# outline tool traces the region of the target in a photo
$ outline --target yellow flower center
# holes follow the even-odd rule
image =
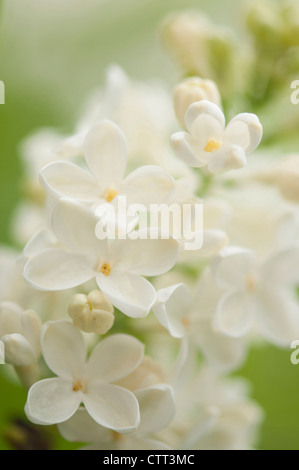
[[[215,140],[216,139],[209,139],[205,148],[204,149],[205,151],[210,153],[215,151],[218,150],[221,145],[221,143],[220,142]]]
[[[111,271],[111,265],[108,263],[103,263],[101,266],[99,271],[105,275],[105,276],[109,276],[109,275]]]
[[[112,189],[108,189],[105,193],[104,195],[104,199],[108,202],[111,202],[118,194],[116,190]]]
[[[78,382],[77,380],[73,386],[73,391],[76,392],[81,391],[83,389],[83,385],[81,381],[79,379]]]
[[[255,276],[253,275],[249,275],[246,280],[246,284],[247,290],[251,293],[252,293],[256,290],[257,284],[257,280]]]

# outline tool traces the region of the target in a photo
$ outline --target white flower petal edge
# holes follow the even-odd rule
[[[93,351],[87,363],[86,369],[88,374],[98,378],[107,382],[115,382],[126,376],[136,369],[143,359],[144,351],[144,345],[139,341],[133,337],[125,334],[116,334],[102,340]],[[106,361],[102,361],[104,357]]]
[[[141,419],[139,429],[138,427],[138,432],[146,434],[150,434],[155,433],[167,427],[175,416],[176,408],[174,391],[171,386],[164,384],[160,384],[144,389],[135,391],[135,395],[139,403]]]
[[[157,291],[157,300],[153,307],[153,311],[156,317],[159,321],[169,332],[174,338],[182,338],[185,334],[184,320],[188,315],[191,302],[191,295],[189,290],[185,284],[181,283],[161,289]]]

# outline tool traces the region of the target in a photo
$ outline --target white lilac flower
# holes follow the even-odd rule
[[[249,398],[249,384],[245,379],[239,378],[228,378],[215,372],[212,368],[204,366],[199,372],[193,384],[193,393],[196,397],[196,403],[206,410],[212,406],[218,410],[217,418],[214,421],[213,425],[205,435],[196,444],[194,448],[200,450],[204,449],[219,450],[243,450],[255,448],[258,437],[258,429],[263,419],[263,413],[260,406],[256,402]]]
[[[23,310],[17,303],[6,301],[0,304],[0,362],[14,365],[15,366],[28,366],[37,362],[41,352],[40,345],[40,337],[41,321],[37,313],[32,310]]]
[[[223,291],[218,303],[215,319],[215,327],[225,334],[232,337],[240,337],[246,335],[251,329],[255,329],[271,342],[278,345],[288,345],[294,336],[299,333],[299,308],[294,289],[299,282],[298,270],[299,256],[299,246],[291,246],[280,251],[263,261],[258,260],[254,252],[240,247],[226,247],[213,262],[213,276],[215,284]]]
[[[215,370],[226,371],[234,370],[242,365],[246,358],[248,347],[248,343],[242,338],[232,338],[215,329],[214,324],[214,316],[221,293],[221,290],[217,289],[211,278],[210,271],[206,270],[202,274],[198,283],[192,289],[183,283],[174,284],[157,290],[157,299],[152,309],[155,315],[158,320],[174,338],[184,338],[188,339],[190,345],[194,347],[201,352],[207,363],[214,367]]]
[[[211,173],[221,173],[227,171],[244,167],[247,161],[246,156],[254,150],[260,143],[262,136],[262,127],[260,122],[256,115],[247,113],[238,114],[225,126],[225,117],[221,109],[215,103],[204,100],[191,104],[185,113],[185,125],[188,132],[181,131],[176,133],[171,136],[171,141],[172,147],[176,155],[187,164],[192,167],[202,167],[206,166]]]
[[[164,239],[160,238],[150,239],[148,233],[140,232],[135,240],[131,239],[99,240],[95,234],[96,220],[92,212],[74,201],[62,199],[57,205],[52,215],[52,226],[60,246],[39,251],[26,262],[24,269],[24,278],[35,288],[47,291],[58,291],[75,287],[95,278],[99,287],[111,303],[121,311],[131,317],[141,317],[148,314],[157,297],[154,287],[144,276],[155,276],[166,272],[172,268],[176,261],[179,253],[179,246],[177,241],[169,237]]]
[[[41,170],[40,175],[41,183],[49,194],[53,193],[61,197],[69,197],[84,203],[94,204],[115,202],[118,195],[125,196],[127,205],[136,203],[145,205],[147,207],[152,203],[161,203],[165,201],[174,187],[174,180],[163,168],[153,165],[144,166],[135,170],[125,177],[125,173],[127,165],[127,147],[124,135],[116,124],[108,120],[104,120],[97,124],[88,132],[84,141],[84,156],[89,172],[70,161],[60,161],[52,162]]]
[[[174,403],[174,396],[171,386],[160,384],[147,388],[134,391],[134,394],[138,400],[140,412],[140,423],[136,430],[125,434],[112,431],[95,423],[84,409],[80,408],[72,418],[65,422],[59,425],[59,430],[63,437],[69,441],[86,442],[92,443],[90,445],[83,447],[83,449],[102,450],[168,450],[169,446],[155,438],[155,434],[168,426],[175,414]]]
[[[144,347],[136,338],[123,334],[118,334],[110,336],[100,341],[87,360],[87,349],[81,332],[69,322],[59,321],[45,324],[42,331],[41,339],[43,356],[48,366],[57,376],[36,382],[29,390],[25,410],[28,417],[33,422],[46,425],[60,423],[69,419],[77,410],[82,402],[87,411],[94,420],[102,426],[121,432],[129,431],[136,428],[139,424],[140,418],[138,402],[134,394],[126,389],[114,384],[119,380],[132,372],[142,362]]]

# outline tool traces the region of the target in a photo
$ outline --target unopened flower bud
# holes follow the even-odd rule
[[[273,48],[274,44],[280,43],[282,38],[283,24],[279,9],[279,5],[267,0],[261,1],[259,0],[250,2],[246,20],[248,29],[255,37],[261,47]]]
[[[11,364],[17,366],[26,366],[31,364],[36,361],[36,355],[34,349],[26,338],[20,334],[16,333],[14,334],[6,335],[1,339],[4,345],[5,353],[5,363]]]
[[[191,77],[184,80],[175,87],[173,94],[174,107],[177,119],[181,126],[185,128],[184,118],[188,107],[193,103],[197,101],[203,100],[207,100],[212,102],[216,104],[217,106],[221,107],[221,99],[219,91],[216,83],[211,80],[207,79],[203,79],[195,76],[196,77]]]
[[[87,295],[81,294],[75,294],[69,303],[68,308],[68,312],[73,321],[74,325],[81,330],[88,333],[94,333],[102,335],[108,332],[114,323],[113,306],[103,294],[98,290],[94,290]]]

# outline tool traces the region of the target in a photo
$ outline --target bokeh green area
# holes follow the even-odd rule
[[[0,37],[0,80],[4,81],[6,89],[6,103],[0,107],[0,243],[9,245],[13,244],[10,229],[13,212],[22,196],[22,179],[23,169],[19,154],[19,146],[23,138],[41,127],[53,127],[62,132],[71,132],[86,98],[93,89],[103,83],[106,67],[112,63],[119,63],[132,78],[161,78],[171,87],[179,77],[178,71],[159,44],[158,28],[167,13],[192,7],[201,9],[220,24],[234,23],[239,28],[238,7],[242,0],[221,1],[217,0],[88,0],[83,2],[76,0],[1,0]],[[251,395],[265,410],[265,418],[257,448],[262,449],[299,449],[299,366],[292,365],[290,359],[291,351],[257,345],[251,351],[245,366],[237,374],[248,378],[252,385]],[[6,437],[20,431],[13,424],[16,419],[24,419],[25,390],[10,379],[9,375],[0,371],[0,450],[13,448]],[[40,431],[45,434],[51,449],[70,449],[74,446],[58,437],[54,428]]]

